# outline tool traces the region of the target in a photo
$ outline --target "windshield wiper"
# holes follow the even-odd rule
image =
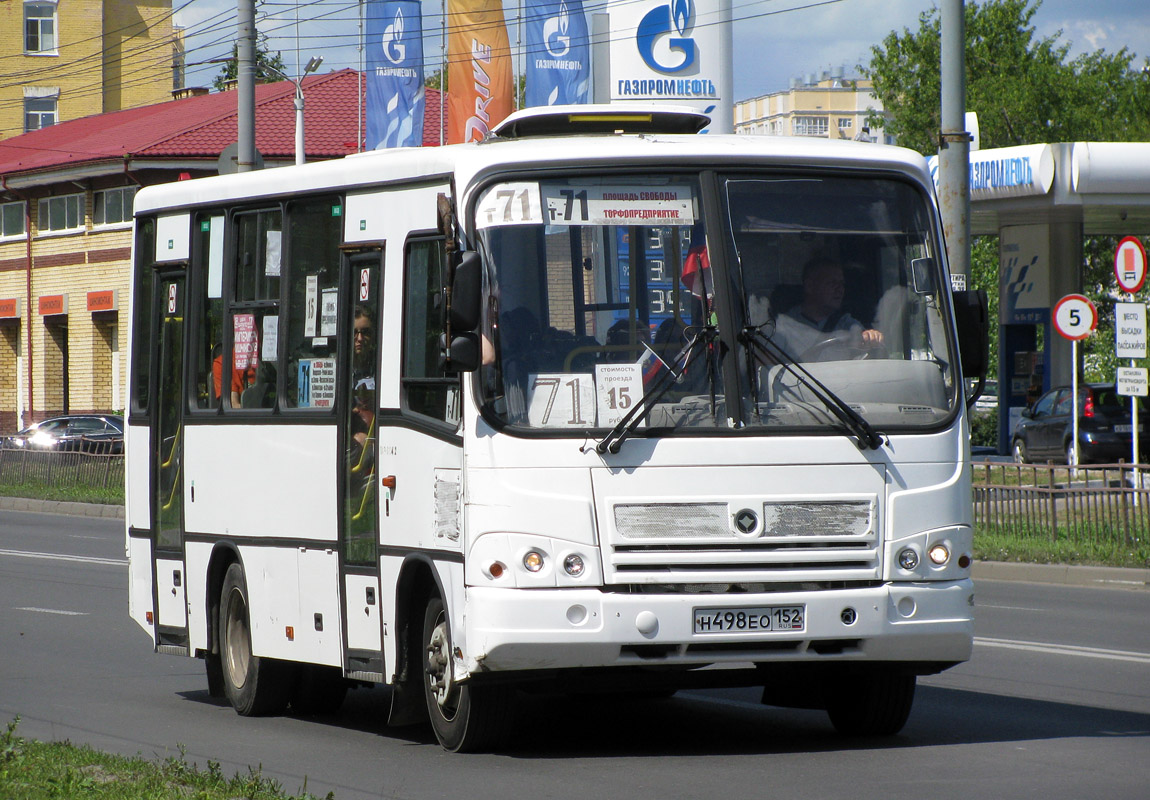
[[[761,331],[759,326],[747,326],[740,335],[740,340],[749,349],[754,349],[778,363],[812,392],[843,425],[857,437],[857,444],[860,449],[879,449],[883,443],[882,436],[865,418],[816,378],[790,355]],[[757,387],[757,370],[752,369],[751,382]]]
[[[651,387],[605,437],[596,444],[595,451],[600,455],[606,452],[618,453],[622,443],[637,427],[646,418],[647,414],[669,389],[679,381],[691,363],[695,361],[701,351],[700,345],[714,342],[718,337],[717,327],[704,327],[699,330],[675,359],[675,363],[683,362],[677,371],[660,359],[658,360],[666,367],[666,371],[661,371]],[[714,377],[712,366],[708,357],[708,370],[711,374],[711,394],[713,411],[715,399]]]

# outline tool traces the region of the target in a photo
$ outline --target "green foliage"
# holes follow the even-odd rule
[[[997,447],[998,428],[997,413],[990,411],[974,412],[970,417],[971,433],[971,444],[977,446]]]
[[[984,529],[976,530],[974,538],[974,557],[979,560],[1048,564],[1093,565],[1116,567],[1150,568],[1150,542],[1143,538],[1131,544],[1123,544],[1121,533],[1095,538],[1071,538],[1065,529],[1060,528],[1056,540],[1048,536],[1030,536]]]
[[[1135,54],[1124,48],[1111,55],[1100,50],[1069,60],[1070,45],[1061,41],[1061,33],[1038,40],[1031,22],[1041,0],[993,0],[980,4],[970,0],[965,5],[967,110],[977,112],[983,149],[1033,143],[1083,141],[1144,141],[1150,139],[1150,81],[1132,64]],[[920,14],[918,30],[893,31],[871,50],[872,60],[859,68],[874,83],[874,90],[891,116],[884,126],[901,144],[929,155],[936,152],[940,118],[940,9],[936,6]]]
[[[0,796],[7,800],[70,800],[75,797],[95,800],[231,800],[236,797],[251,800],[316,800],[306,790],[298,794],[288,794],[279,783],[262,775],[260,769],[249,768],[246,774],[224,775],[218,762],[209,761],[205,770],[187,761],[184,749],[180,748],[179,755],[156,761],[112,755],[64,742],[47,743],[23,740],[14,734],[20,718],[16,718],[0,736]],[[334,800],[334,793],[329,793],[326,800]]]
[[[269,52],[265,45],[257,42],[255,50],[256,64],[255,83],[271,83],[283,80],[287,72],[279,50],[273,54]],[[212,85],[215,90],[222,91],[233,87],[235,82],[238,78],[238,44],[233,44],[231,56],[225,63],[219,74],[213,80]]]

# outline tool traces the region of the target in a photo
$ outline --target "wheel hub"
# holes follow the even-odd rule
[[[442,708],[447,707],[452,696],[454,685],[452,674],[451,656],[446,624],[445,620],[440,620],[434,629],[427,646],[427,680],[438,705]]]

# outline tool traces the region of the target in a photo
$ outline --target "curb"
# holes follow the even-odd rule
[[[1124,568],[1007,562],[977,561],[972,566],[972,577],[976,580],[1011,581],[1100,588],[1150,590],[1150,569]],[[0,510],[118,519],[125,519],[125,506],[56,501],[0,496]]]
[[[42,500],[38,499],[0,496],[0,510],[56,514],[87,517],[121,519],[125,519],[125,508],[121,505],[106,505],[77,502]]]

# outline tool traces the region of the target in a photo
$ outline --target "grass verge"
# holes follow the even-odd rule
[[[187,762],[183,753],[161,760],[115,756],[65,742],[49,743],[26,740],[16,736],[17,719],[9,723],[5,732],[0,732],[0,796],[7,800],[70,800],[77,797],[86,800],[275,800],[317,800],[305,790],[302,794],[289,794],[275,781],[262,775],[258,769],[250,769],[248,774],[224,775],[218,763],[209,761],[205,770]],[[325,799],[334,800],[334,793],[329,793]]]
[[[116,505],[123,505],[125,501],[124,488],[120,485],[104,488],[75,485],[65,486],[55,486],[36,481],[18,482],[0,482],[0,496],[28,498],[34,499]]]
[[[1150,568],[1150,544],[1145,537],[1141,537],[1133,543],[1121,544],[1121,537],[1114,537],[1119,543],[1113,541],[1081,539],[1074,540],[1061,531],[1057,540],[1044,536],[1040,537],[989,531],[976,531],[974,538],[974,557],[978,560],[1050,564],[1086,565],[1116,567]]]

